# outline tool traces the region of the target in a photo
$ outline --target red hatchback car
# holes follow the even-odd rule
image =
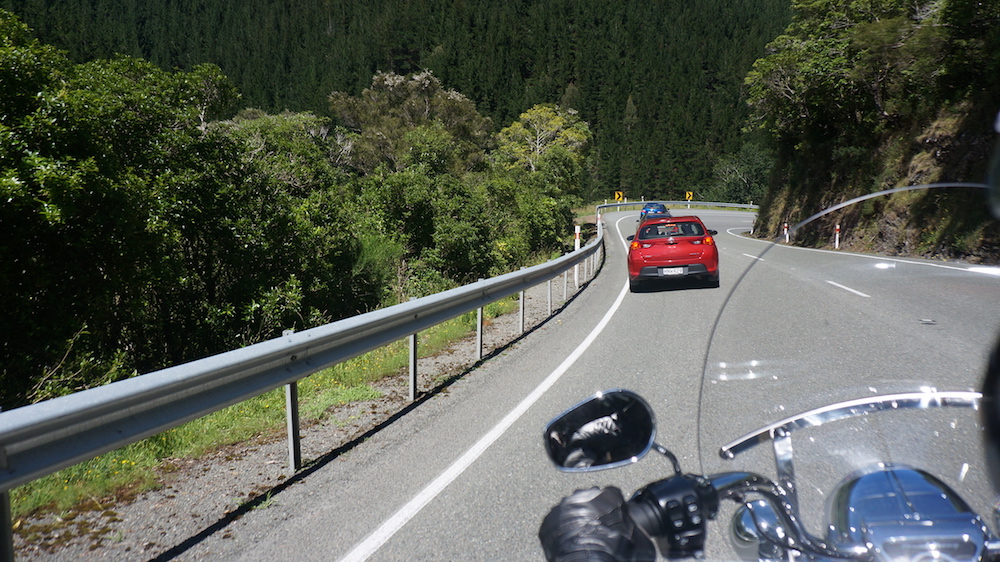
[[[694,277],[704,279],[712,286],[719,287],[718,250],[713,237],[717,232],[706,228],[698,216],[680,216],[653,219],[641,223],[635,235],[631,237],[627,260],[631,291],[636,291],[643,280],[662,280]]]

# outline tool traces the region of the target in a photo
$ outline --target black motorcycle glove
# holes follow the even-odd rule
[[[625,507],[625,500],[617,487],[595,488],[577,491],[563,499],[544,519],[539,531],[539,537],[548,562],[629,562],[652,561],[656,560],[656,550],[649,538],[634,524]]]

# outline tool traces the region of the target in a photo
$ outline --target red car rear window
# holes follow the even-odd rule
[[[668,223],[647,225],[640,228],[638,235],[638,240],[644,240],[673,237],[694,236],[704,236],[704,230],[700,224],[693,222],[680,222],[678,223]]]

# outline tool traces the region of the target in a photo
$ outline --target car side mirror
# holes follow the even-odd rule
[[[635,236],[633,235],[629,235],[626,240],[628,241],[632,241],[633,240]]]
[[[719,233],[715,230],[710,230],[712,229],[708,230],[709,234],[714,236],[718,234]]]
[[[543,439],[550,460],[561,470],[569,472],[583,472],[607,469],[634,463],[647,454],[653,445],[655,437],[655,419],[651,407],[640,395],[627,390],[614,390],[599,393],[571,408],[551,421],[544,430]]]

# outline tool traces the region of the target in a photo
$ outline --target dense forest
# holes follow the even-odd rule
[[[574,112],[547,103],[529,109],[497,132],[470,100],[425,71],[406,76],[379,72],[358,96],[332,95],[329,107],[348,128],[309,112],[268,113],[255,108],[227,114],[240,94],[217,66],[205,64],[168,72],[142,59],[121,55],[77,64],[31,35],[26,25],[8,12],[0,11],[0,276],[5,298],[0,314],[0,403],[5,409],[275,337],[284,329],[306,328],[507,271],[562,252],[572,229],[571,204],[578,201],[591,131]]]
[[[247,0],[235,3],[209,0],[150,0],[125,4],[115,0],[0,0],[0,6],[18,14],[42,40],[67,51],[76,63],[109,58],[118,53],[144,58],[165,70],[191,68],[204,62],[218,65],[242,94],[241,107],[255,107],[269,112],[304,111],[331,117],[327,96],[336,90],[356,97],[379,71],[405,75],[429,69],[446,87],[465,94],[495,125],[509,124],[530,107],[549,102],[576,110],[594,133],[586,195],[608,197],[614,189],[624,189],[630,197],[674,199],[710,183],[719,157],[736,151],[742,144],[740,130],[749,110],[743,102],[743,78],[764,47],[789,21],[788,0],[670,0],[610,2],[602,0],[386,0],[379,2],[356,0]]]

